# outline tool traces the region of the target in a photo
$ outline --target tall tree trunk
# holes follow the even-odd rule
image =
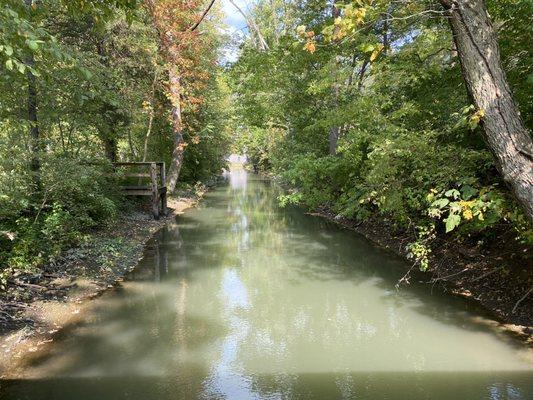
[[[390,42],[392,38],[392,25],[390,22],[393,17],[393,13],[396,6],[393,1],[389,6],[387,10],[383,15],[382,26],[382,33],[381,31],[382,38],[383,50],[383,54],[387,55],[390,52],[391,44]]]
[[[117,162],[118,157],[117,155],[118,151],[117,147],[117,143],[116,139],[113,138],[108,135],[104,134],[102,135],[101,133],[100,137],[104,145],[105,155],[108,160],[112,163]]]
[[[168,72],[168,93],[171,104],[171,119],[173,134],[173,149],[171,157],[171,161],[166,178],[167,192],[172,193],[175,189],[179,176],[183,161],[185,147],[187,146],[183,138],[183,126],[181,110],[181,78],[175,61],[178,54],[177,42],[175,37],[171,31],[167,31],[158,14],[158,3],[154,0],[145,0],[145,4],[152,17],[154,26],[159,37],[159,50],[162,54],[167,64]]]
[[[148,125],[147,130],[144,141],[142,161],[145,162],[147,157],[148,149],[148,145],[149,139],[151,135],[153,125],[153,121],[155,116],[155,98],[156,86],[158,77],[158,73],[157,68],[154,72],[154,78],[153,80],[150,101],[150,108]]]
[[[97,126],[99,137],[103,144],[106,158],[112,163],[117,162],[118,158],[118,147],[117,138],[115,137],[114,126],[111,119],[107,117],[109,111],[113,108],[107,102],[103,102],[100,107],[100,111],[103,121]],[[105,48],[105,37],[101,37],[96,44],[97,53],[100,57],[100,61],[105,68],[109,69],[109,63]],[[106,88],[109,89],[109,81],[106,79]]]
[[[388,13],[384,15],[383,26],[382,36],[383,52],[384,54],[388,54],[390,48],[389,35],[389,26],[388,19],[390,14]]]
[[[533,144],[530,134],[522,121],[517,107],[513,99],[501,62],[497,37],[486,8],[484,0],[438,0],[449,12],[450,21],[467,89],[470,96],[477,110],[482,110],[485,114],[481,121],[485,140],[495,159],[502,176],[511,188],[530,220],[533,220]]]
[[[145,162],[147,157],[148,151],[148,145],[149,139],[151,135],[154,117],[154,111],[152,108],[150,111],[149,117],[148,126],[144,141],[142,161]]]
[[[133,139],[131,134],[131,130],[128,130],[127,136],[128,138],[128,142],[130,150],[130,154],[132,158],[130,159],[135,160],[137,159],[137,156],[134,144],[133,143]]]
[[[367,59],[365,59],[359,71],[358,76],[358,90],[361,91],[363,90],[363,86],[365,74],[367,70],[369,64],[369,60]]]
[[[142,161],[145,162],[147,157],[148,151],[148,145],[149,139],[151,135],[155,113],[154,109],[152,107],[150,110],[147,130],[144,141]]]
[[[171,159],[171,162],[167,176],[167,190],[171,193],[174,191],[176,186],[183,161],[184,151],[186,144],[183,139],[183,125],[182,121],[180,100],[181,96],[181,87],[180,76],[176,66],[170,64],[168,73],[169,75],[169,91],[172,108],[171,110],[171,114],[173,133],[173,151]]]
[[[30,149],[31,155],[30,168],[33,174],[33,179],[36,190],[40,190],[40,153],[42,149],[38,124],[37,107],[37,94],[36,79],[33,73],[28,69],[27,75],[28,85],[28,116],[30,140]],[[32,54],[28,59],[27,64],[29,66],[34,66],[34,59]]]
[[[31,157],[30,162],[30,169],[32,173],[34,188],[37,192],[41,190],[40,170],[41,166],[40,155],[42,147],[38,123],[38,119],[37,110],[38,106],[37,97],[37,88],[35,75],[27,68],[28,93],[27,104],[29,128],[29,141]],[[34,54],[30,52],[26,60],[27,67],[34,67]],[[28,13],[31,15],[33,7],[33,0],[26,0],[26,5],[28,8]]]
[[[339,77],[338,77],[340,66],[340,57],[338,54],[335,58],[332,74],[334,77],[332,92],[334,107],[336,108],[338,104],[340,92]],[[331,126],[329,129],[329,133],[328,137],[329,143],[329,155],[337,155],[338,142],[340,135],[340,126]],[[332,6],[332,14],[333,20],[340,16],[340,11],[334,3]],[[334,38],[338,33],[339,27],[336,25],[334,29]]]
[[[340,136],[340,127],[338,126],[333,126],[329,128],[329,154],[332,155],[337,155],[338,143]]]

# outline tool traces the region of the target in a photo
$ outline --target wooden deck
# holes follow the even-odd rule
[[[165,162],[118,162],[113,164],[116,169],[126,169],[133,170],[133,172],[125,172],[121,175],[127,178],[138,178],[139,184],[135,185],[121,186],[126,195],[135,196],[151,196],[151,205],[152,213],[155,219],[159,219],[160,215],[167,215],[167,195]],[[144,185],[141,184],[143,180],[148,182]]]

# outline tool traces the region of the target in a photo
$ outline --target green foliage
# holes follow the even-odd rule
[[[81,166],[77,160],[65,160],[49,159],[43,167],[43,193],[37,198],[23,186],[17,185],[16,176],[3,173],[10,166],[5,162],[0,169],[0,187],[12,187],[10,194],[4,193],[0,199],[0,231],[4,232],[0,254],[0,263],[4,268],[31,269],[58,256],[62,250],[80,241],[85,231],[115,218],[121,205],[121,198],[114,184],[104,176],[111,169],[94,166]]]
[[[0,287],[13,271],[37,269],[58,256],[62,251],[83,240],[91,230],[113,222],[127,203],[119,192],[120,183],[113,177],[110,161],[164,160],[169,164],[173,148],[173,134],[169,121],[171,105],[166,95],[167,69],[160,58],[159,37],[140,0],[64,0],[34,1],[31,8],[22,0],[5,0],[0,7]],[[182,68],[186,151],[181,180],[192,185],[217,173],[224,167],[230,140],[227,126],[229,89],[223,78],[218,75],[215,60],[220,44],[216,19],[202,22],[203,36],[210,45],[197,55],[205,68],[216,72],[199,87],[188,74],[187,65]],[[37,123],[28,121],[28,100],[36,101]],[[33,80],[36,96],[29,99],[29,86]],[[38,129],[37,138],[30,130],[31,126]]]
[[[517,240],[531,243],[531,228],[497,172],[493,160],[480,135],[480,126],[485,110],[476,110],[467,98],[456,53],[452,50],[452,37],[445,19],[423,17],[426,4],[421,2],[400,7],[390,2],[337,4],[342,18],[338,21],[333,19],[330,6],[320,2],[308,1],[277,8],[276,2],[260,1],[254,10],[270,48],[269,52],[257,51],[252,40],[244,43],[240,57],[228,72],[234,96],[235,117],[233,123],[239,149],[247,154],[255,168],[268,171],[282,178],[291,189],[279,198],[281,204],[297,203],[312,208],[325,205],[341,216],[359,219],[381,214],[401,229],[416,230],[416,240],[408,246],[410,256],[423,270],[428,268],[432,244],[437,236],[454,235],[454,239],[487,242],[503,229],[513,232]],[[531,28],[526,16],[532,2],[495,0],[488,2],[500,31],[502,51],[511,86],[515,88],[524,120],[531,121],[530,96],[531,56],[526,37]],[[333,126],[341,131],[336,155],[328,155],[328,135]]]
[[[408,254],[407,257],[415,261],[419,266],[422,271],[427,270],[430,264],[429,261],[429,257],[431,252],[431,248],[430,244],[432,240],[436,237],[434,224],[427,225],[417,226],[416,240],[408,244],[407,247]]]
[[[231,112],[228,100],[230,93],[226,82],[222,76],[214,75],[211,79],[209,87],[205,92],[205,100],[200,110],[193,118],[189,116],[194,122],[194,130],[186,132],[185,140],[188,144],[184,159],[184,165],[180,176],[181,182],[194,183],[207,180],[227,167],[226,158],[230,152],[231,134],[226,121],[231,118]]]

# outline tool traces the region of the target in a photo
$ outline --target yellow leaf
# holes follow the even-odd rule
[[[467,209],[463,211],[463,215],[464,219],[469,220],[471,220],[473,217],[472,211],[469,209]]]
[[[374,62],[377,59],[381,52],[383,48],[383,45],[379,45],[371,54],[370,58],[370,62]]]
[[[310,41],[309,41],[304,45],[303,49],[311,53],[312,54],[316,51],[316,47],[314,42]]]
[[[346,36],[346,31],[344,29],[339,29],[333,36],[332,38],[335,42],[336,41],[340,40]]]

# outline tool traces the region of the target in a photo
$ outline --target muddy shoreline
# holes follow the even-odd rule
[[[407,284],[410,279],[417,279],[430,285],[437,285],[452,295],[465,298],[476,303],[489,313],[497,326],[515,336],[529,346],[533,347],[533,295],[530,291],[533,283],[533,272],[526,257],[517,257],[516,253],[504,251],[506,243],[502,243],[501,251],[497,248],[482,252],[475,248],[451,241],[445,241],[441,239],[433,249],[430,258],[430,268],[423,273],[415,266],[407,276]],[[388,250],[410,262],[406,245],[415,239],[414,234],[397,229],[391,222],[383,218],[373,217],[362,222],[338,216],[325,206],[307,214],[323,218],[345,228],[356,232],[381,247]]]
[[[49,343],[53,341],[54,335],[64,327],[83,320],[85,312],[91,305],[91,301],[123,281],[126,274],[135,268],[144,251],[146,244],[155,233],[187,209],[196,205],[203,195],[203,190],[191,195],[178,198],[170,198],[168,202],[168,215],[155,221],[147,210],[137,210],[123,215],[112,226],[93,232],[88,242],[78,247],[68,250],[56,264],[45,267],[39,276],[20,276],[0,298],[0,310],[2,314],[2,331],[0,335],[0,378],[11,378],[24,376],[23,360],[30,354],[39,352]]]

